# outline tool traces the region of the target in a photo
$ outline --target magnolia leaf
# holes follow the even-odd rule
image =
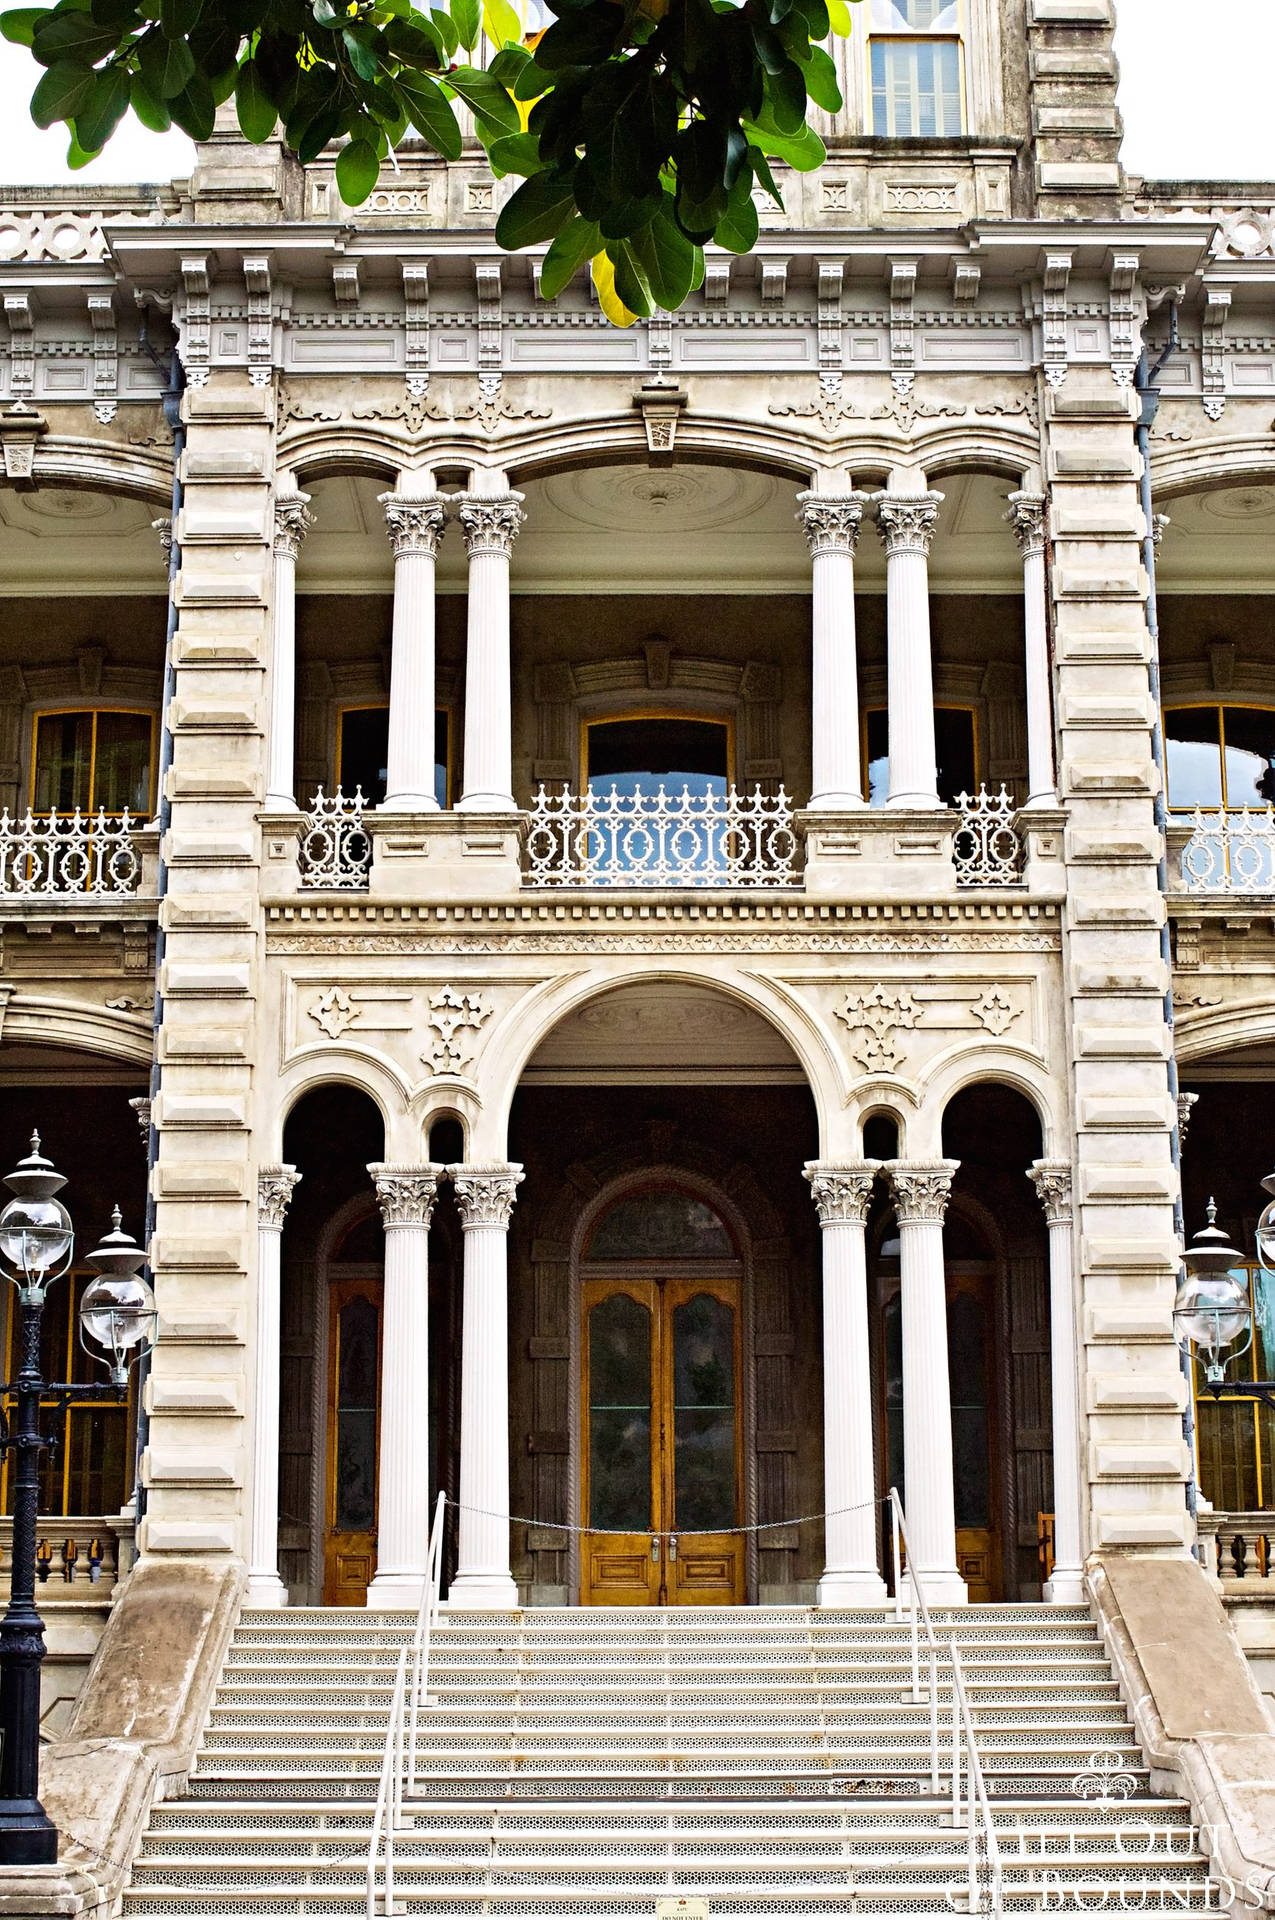
[[[713,237],[716,244],[733,253],[742,254],[750,252],[756,243],[759,232],[759,215],[749,191],[733,193],[727,210],[715,227]]]
[[[169,37],[188,35],[197,25],[203,8],[204,0],[161,0],[160,11],[160,20],[163,32]]]
[[[812,171],[821,166],[826,158],[826,146],[812,128],[806,126],[796,135],[785,135],[757,123],[744,120],[741,124],[751,143],[765,153],[783,160],[797,171]]]
[[[849,36],[852,31],[852,22],[849,7],[844,0],[825,0],[828,13],[831,32],[842,37]]]
[[[688,296],[696,278],[698,249],[681,231],[670,216],[662,212],[632,234],[630,244],[641,265],[655,302],[667,311],[675,311]]]
[[[542,298],[555,300],[583,264],[598,252],[600,235],[597,225],[577,215],[555,237],[545,254],[538,287]]]
[[[277,123],[277,110],[267,91],[259,68],[255,60],[249,59],[238,70],[235,89],[236,110],[240,129],[245,139],[255,144],[260,144],[269,139]]]
[[[167,101],[182,93],[196,75],[196,63],[186,40],[171,40],[153,30],[140,43],[138,58],[140,69],[149,89],[157,98]]]
[[[607,252],[603,251],[595,255],[592,260],[592,275],[601,310],[612,324],[622,329],[634,325],[639,315],[627,308],[616,291],[615,269]]]
[[[72,118],[88,97],[96,78],[91,68],[60,62],[47,70],[35,88],[31,102],[31,117],[38,127],[49,128],[57,121]]]
[[[74,137],[80,148],[87,154],[98,153],[113,133],[129,104],[130,82],[128,73],[122,68],[108,68],[95,75],[92,89],[74,117]]]
[[[515,135],[521,130],[517,108],[504,87],[485,71],[472,67],[459,67],[448,72],[445,77],[446,85],[459,96],[477,117],[490,121],[495,128]]]
[[[396,92],[402,101],[411,123],[428,143],[444,158],[454,161],[460,157],[462,146],[461,131],[451,104],[437,83],[424,74],[416,73],[410,79],[400,78],[396,84]]]
[[[134,114],[141,123],[151,131],[165,132],[172,126],[171,115],[165,102],[156,98],[147,86],[143,77],[139,73],[132,75],[130,83],[130,105]]]
[[[100,26],[86,12],[45,12],[35,26],[31,45],[36,58],[46,67],[63,59],[91,66],[114,50],[119,37],[113,28]]]
[[[477,43],[481,23],[480,0],[451,0],[450,12],[458,37],[459,44],[471,52]]]
[[[529,177],[544,170],[545,164],[539,153],[539,144],[534,135],[523,133],[516,135],[510,135],[494,140],[487,150],[489,160],[498,177],[513,173]]]
[[[522,37],[522,22],[510,0],[483,0],[482,13],[484,31],[494,47],[501,48],[507,40],[518,44]]]
[[[362,204],[372,192],[379,176],[380,161],[375,147],[366,139],[355,139],[344,146],[337,156],[335,170],[337,186],[344,204],[353,207]]]
[[[44,7],[9,9],[0,16],[0,36],[12,43],[32,47],[35,25],[46,17],[47,11]]]
[[[575,203],[572,183],[556,175],[542,172],[523,182],[503,208],[496,223],[495,237],[500,247],[513,251],[554,238],[572,215]]]
[[[837,113],[843,105],[842,94],[837,81],[835,65],[829,55],[821,47],[809,46],[805,57],[800,63],[808,95],[818,106],[830,113]]]
[[[197,73],[186,89],[166,103],[175,123],[194,140],[201,142],[211,138],[215,123],[216,102],[211,84],[202,74]]]

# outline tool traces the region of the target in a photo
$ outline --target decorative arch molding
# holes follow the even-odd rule
[[[795,1511],[796,1479],[792,1433],[797,1421],[792,1340],[773,1330],[786,1326],[792,1255],[784,1222],[751,1166],[728,1157],[698,1138],[682,1138],[668,1126],[653,1121],[645,1141],[626,1138],[567,1168],[567,1175],[519,1225],[526,1232],[536,1316],[530,1348],[534,1405],[552,1415],[551,1428],[561,1435],[560,1451],[531,1449],[528,1496],[533,1514],[567,1513],[574,1525],[580,1522],[580,1463],[582,1447],[580,1263],[589,1232],[603,1213],[627,1195],[654,1187],[674,1187],[701,1199],[726,1222],[740,1251],[743,1274],[745,1520],[779,1519]],[[757,1534],[748,1536],[747,1568],[748,1592],[792,1584],[797,1542],[775,1532],[759,1547]],[[536,1586],[565,1586],[573,1601],[580,1588],[578,1535],[564,1552],[547,1533],[544,1545],[529,1545]]]
[[[1225,1054],[1234,1050],[1269,1043],[1275,1038],[1275,1011],[1269,1000],[1241,1002],[1197,1012],[1180,1012],[1175,1016],[1174,1051],[1179,1064],[1200,1062],[1216,1054]]]
[[[69,999],[13,993],[3,1013],[3,1041],[55,1047],[62,1046],[127,1062],[149,1070],[153,1059],[153,1036],[149,1013],[140,1017]]]
[[[286,1121],[304,1096],[324,1086],[347,1086],[365,1095],[379,1110],[384,1132],[383,1157],[409,1159],[415,1146],[415,1131],[410,1122],[410,1097],[405,1081],[390,1067],[347,1049],[326,1045],[292,1063],[275,1079],[272,1104],[259,1122],[262,1144],[260,1156],[264,1164],[283,1160],[283,1138]]]
[[[154,451],[122,443],[50,433],[38,442],[34,455],[33,470],[36,481],[78,489],[127,494],[167,511],[172,505],[172,469],[171,442]],[[157,572],[163,586],[161,558],[157,547]]]
[[[1190,493],[1208,491],[1246,481],[1266,485],[1275,480],[1275,449],[1268,431],[1263,437],[1248,434],[1208,439],[1183,450],[1163,451],[1163,443],[1153,442],[1152,475],[1156,507],[1170,508],[1174,498]]]
[[[1042,1155],[1046,1158],[1070,1158],[1068,1126],[1058,1110],[1057,1093],[1048,1072],[1037,1057],[1022,1049],[1005,1046],[989,1047],[983,1042],[960,1047],[942,1056],[927,1075],[924,1084],[925,1110],[934,1137],[926,1142],[926,1151],[939,1152],[943,1114],[957,1094],[976,1084],[999,1084],[1021,1094],[1035,1111],[1041,1127]]]
[[[331,423],[325,421],[292,429],[285,423],[279,432],[277,465],[294,474],[301,489],[323,479],[354,475],[372,479],[388,488],[393,488],[401,471],[432,465],[437,457],[432,445],[423,461],[420,456],[419,443],[405,444],[380,429],[367,427],[344,416],[334,405],[340,417]]]

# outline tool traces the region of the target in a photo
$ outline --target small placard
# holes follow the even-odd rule
[[[709,1920],[709,1900],[699,1897],[666,1897],[656,1901],[655,1912],[656,1920]]]

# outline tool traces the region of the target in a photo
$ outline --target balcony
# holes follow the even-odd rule
[[[1193,815],[1179,815],[1169,824],[1170,886],[1174,892],[1221,898],[1239,896],[1275,896],[1275,809],[1268,805],[1265,809],[1195,811]]]
[[[82,906],[88,902],[120,904],[127,900],[154,897],[156,886],[157,834],[147,821],[125,812],[32,812],[12,817],[6,808],[0,815],[0,906],[9,901],[28,905],[67,901]]]

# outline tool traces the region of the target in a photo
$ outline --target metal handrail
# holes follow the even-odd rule
[[[967,1833],[967,1909],[977,1912],[979,1904],[977,1857],[980,1820],[991,1881],[991,1914],[1003,1915],[1004,1882],[1000,1850],[990,1810],[958,1645],[950,1638],[948,1648],[952,1671],[952,1712],[950,1769],[952,1829]],[[921,1703],[919,1622],[924,1625],[929,1674],[931,1788],[937,1796],[940,1782],[938,1708],[938,1645],[908,1536],[903,1506],[896,1488],[889,1488],[894,1579],[895,1617],[903,1618],[903,1581],[905,1573],[911,1593],[911,1698]],[[967,1781],[962,1812],[962,1761]]]
[[[426,1573],[412,1637],[399,1654],[366,1864],[366,1920],[405,1911],[394,1903],[394,1847],[396,1834],[404,1830],[403,1803],[415,1790],[419,1717],[421,1709],[437,1703],[428,1690],[430,1650],[441,1597],[442,1558],[446,1495],[439,1493],[429,1540]],[[377,1905],[377,1866],[382,1868],[381,1905]]]

